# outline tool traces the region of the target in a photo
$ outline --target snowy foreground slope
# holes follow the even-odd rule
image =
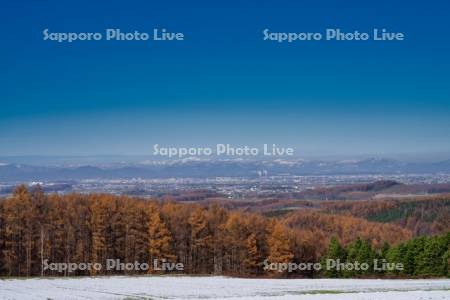
[[[10,279],[0,280],[0,299],[226,299],[231,300],[262,299],[266,300],[281,299],[359,299],[388,300],[399,299],[403,300],[420,299],[450,299],[450,280],[401,280],[325,279],[247,279],[220,277],[157,277],[143,276],[137,277],[115,276],[113,277],[96,277],[42,279]]]

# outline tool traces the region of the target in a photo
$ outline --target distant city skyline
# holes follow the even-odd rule
[[[424,157],[428,155],[444,158],[450,151],[450,22],[448,18],[450,2],[438,1],[432,4],[418,3],[399,4],[385,0],[374,3],[361,3],[357,1],[320,1],[304,5],[287,1],[256,1],[194,4],[181,1],[158,3],[146,1],[130,1],[125,5],[113,2],[107,5],[82,1],[75,4],[59,3],[8,3],[0,14],[6,25],[2,30],[3,41],[0,53],[3,67],[0,76],[3,87],[0,93],[0,156],[41,155],[151,155],[154,143],[169,146],[199,147],[220,143],[230,143],[238,146],[270,143],[296,148],[296,156],[406,156]],[[322,31],[327,27],[364,31],[381,28],[405,33],[405,40],[392,42],[357,41],[335,42],[314,41],[289,44],[263,41],[262,29],[269,28],[274,31]],[[156,27],[186,33],[185,41],[155,43],[134,41],[124,42],[97,41],[65,43],[43,41],[42,31],[47,28],[54,32],[95,32],[110,28],[119,28],[124,31],[150,31]]]

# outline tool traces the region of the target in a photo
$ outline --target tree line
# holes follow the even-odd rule
[[[392,246],[385,242],[381,249],[375,249],[366,240],[358,239],[345,247],[341,245],[337,239],[332,238],[328,249],[322,260],[323,265],[328,259],[337,260],[343,263],[356,261],[369,265],[368,270],[336,270],[336,268],[324,271],[324,275],[328,277],[346,277],[382,275],[408,277],[450,277],[450,232],[443,235],[427,237],[423,236],[412,239],[398,245]],[[377,271],[374,265],[376,260],[379,268]],[[394,265],[400,264],[401,268],[394,268]],[[379,267],[383,265],[388,267],[382,269]]]
[[[322,204],[322,210],[334,214],[344,214],[358,217],[366,219],[370,221],[396,224],[411,231],[415,236],[424,235],[433,235],[444,234],[450,230],[450,195],[439,195],[416,197],[409,199],[388,199],[373,201],[336,201]]]
[[[260,214],[229,210],[217,204],[204,205],[140,199],[106,194],[44,194],[41,188],[36,187],[31,190],[24,186],[18,186],[10,197],[0,200],[0,276],[47,276],[70,275],[143,274],[138,271],[128,270],[109,272],[102,270],[78,270],[71,274],[42,269],[44,261],[59,263],[94,263],[105,264],[107,259],[118,259],[124,263],[145,262],[150,263],[155,259],[179,262],[184,265],[183,273],[246,276],[280,276],[263,270],[262,262],[266,260],[277,263],[300,262],[320,262],[326,257],[337,255],[334,249],[339,245],[339,254],[348,259],[353,258],[362,246],[373,255],[385,255],[391,260],[420,255],[421,259],[414,260],[413,269],[398,275],[410,275],[445,276],[442,266],[438,273],[425,271],[426,260],[432,262],[431,267],[437,265],[436,260],[445,258],[448,251],[448,238],[423,238],[423,249],[417,245],[416,239],[407,241],[411,236],[395,227],[374,226],[371,222],[363,222],[344,216],[335,217],[323,216],[292,215],[281,218],[268,218]],[[306,271],[281,276],[358,276],[367,274],[331,274]],[[433,252],[435,245],[428,245],[426,241],[439,239],[439,252]],[[302,228],[301,222],[309,223],[310,228],[320,227],[320,232]],[[357,235],[345,234],[346,227]],[[397,231],[385,234],[383,229]],[[161,272],[151,269],[147,272]]]

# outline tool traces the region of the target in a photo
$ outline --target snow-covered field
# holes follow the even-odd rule
[[[224,299],[233,300],[262,299],[267,300],[280,299],[284,300],[297,299],[353,299],[389,300],[436,299],[450,299],[450,280],[406,280],[340,279],[247,279],[220,277],[195,277],[179,276],[175,277],[141,276],[137,277],[115,276],[113,277],[94,277],[42,279],[8,279],[0,280],[0,299]]]

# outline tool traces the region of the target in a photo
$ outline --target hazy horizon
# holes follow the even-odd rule
[[[77,164],[94,165],[108,163],[140,163],[148,161],[173,161],[189,159],[206,159],[219,161],[224,160],[274,160],[280,159],[283,160],[330,161],[362,161],[370,159],[382,159],[393,160],[403,162],[419,163],[424,162],[440,162],[450,160],[450,153],[434,153],[410,154],[393,153],[389,154],[372,154],[338,155],[317,155],[309,154],[291,156],[271,157],[257,156],[253,157],[235,156],[219,156],[215,155],[209,156],[189,156],[181,158],[173,157],[170,158],[152,155],[130,155],[110,154],[88,155],[0,155],[0,163],[9,163],[39,165],[56,165]]]

